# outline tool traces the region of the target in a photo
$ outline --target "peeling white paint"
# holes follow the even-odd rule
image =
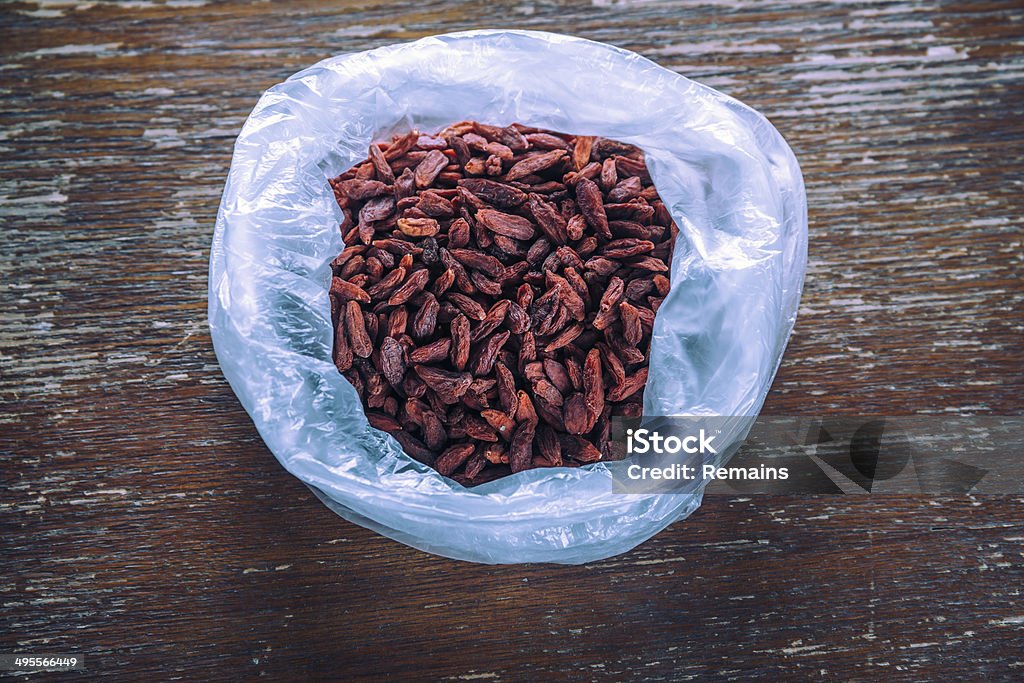
[[[92,44],[71,44],[54,47],[42,48],[29,52],[16,55],[15,59],[31,58],[49,56],[80,55],[106,56],[115,51],[123,44],[119,42],[110,42],[112,43]]]

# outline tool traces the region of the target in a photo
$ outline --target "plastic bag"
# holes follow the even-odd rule
[[[783,139],[764,117],[739,102],[622,49],[567,36],[529,31],[468,31],[327,59],[265,92],[238,137],[216,224],[210,264],[209,320],[222,370],[274,456],[340,516],[411,546],[448,557],[487,563],[536,562],[585,563],[625,552],[698,508],[701,495],[613,494],[610,471],[626,463],[597,463],[579,468],[534,469],[467,489],[406,456],[392,437],[368,426],[355,390],[334,368],[329,298],[330,261],[344,248],[338,227],[342,216],[326,181],[365,158],[369,142],[415,127],[428,132],[465,118],[500,125],[515,122],[577,134],[601,135],[637,145],[645,151],[653,180],[681,231],[672,265],[672,289],[656,316],[644,415],[757,415],[774,375],[796,316],[806,259],[806,200],[797,161]]]

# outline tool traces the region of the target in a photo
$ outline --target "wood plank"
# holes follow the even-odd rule
[[[0,452],[4,459],[0,510],[0,651],[79,652],[91,670],[125,679],[325,676],[501,680],[547,678],[684,680],[690,678],[1017,678],[1020,674],[1022,546],[1021,497],[709,497],[698,512],[627,555],[582,567],[484,567],[428,556],[337,519],[274,461],[219,373],[206,325],[207,264],[212,227],[235,136],[261,91],[305,66],[332,55],[480,25],[565,31],[627,47],[764,111],[789,141],[803,166],[810,209],[810,265],[799,321],[764,412],[775,414],[1020,414],[1022,381],[1021,191],[1024,100],[1024,23],[1019,3],[852,2],[528,3],[500,7],[469,0],[401,6],[379,2],[212,3],[89,2],[18,2],[1,7],[0,221],[5,239],[0,254]]]

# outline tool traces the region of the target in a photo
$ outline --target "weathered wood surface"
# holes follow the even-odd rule
[[[805,172],[811,216],[810,265],[799,322],[765,411],[774,414],[1019,414],[1022,408],[1021,182],[1024,177],[1024,14],[1018,2],[929,3],[520,3],[501,8],[483,2],[359,3],[70,2],[41,0],[0,7],[0,218],[3,228],[0,340],[2,487],[0,510],[0,651],[82,653],[91,670],[122,678],[389,677],[501,680],[717,677],[1019,680],[1023,673],[1024,502],[1019,498],[711,497],[698,512],[627,555],[584,567],[480,567],[424,555],[334,517],[272,459],[218,371],[205,322],[207,259],[212,226],[235,135],[262,90],[321,57],[477,25],[561,30],[625,46],[737,97],[767,114],[793,146]]]

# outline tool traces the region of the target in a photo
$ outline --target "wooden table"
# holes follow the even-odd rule
[[[0,211],[3,227],[0,344],[2,495],[0,502],[0,652],[79,652],[90,671],[123,679],[392,678],[465,680],[799,678],[1020,680],[1024,673],[1024,527],[1022,497],[709,497],[698,512],[627,555],[583,567],[470,565],[423,554],[336,518],[272,458],[218,370],[206,324],[207,264],[213,221],[236,133],[262,90],[325,56],[479,25],[561,30],[630,48],[745,101],[770,116],[803,163],[810,209],[810,266],[798,324],[764,412],[772,414],[1020,414],[1022,407],[1021,193],[1024,176],[1024,14],[1019,3],[773,3],[640,4],[523,2],[499,8],[483,2],[363,3],[95,3],[40,0],[1,8]]]

